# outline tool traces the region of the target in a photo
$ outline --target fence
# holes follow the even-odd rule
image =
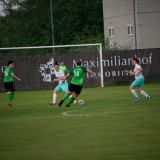
[[[123,72],[127,69],[129,70],[133,70],[134,66],[131,65],[131,58],[137,54],[137,58],[139,58],[141,65],[144,69],[143,74],[146,80],[160,80],[160,48],[156,49],[151,49],[139,50],[121,51],[103,52],[103,62],[102,60],[103,68],[104,84],[131,81],[135,78]],[[51,66],[53,65],[55,58],[57,61],[60,57],[59,55],[52,55],[54,54],[45,56],[43,55],[38,56],[34,55],[35,56],[24,56],[0,57],[0,69],[1,67],[0,76],[0,91],[4,91],[3,84],[3,72],[6,66],[8,61],[12,59],[15,63],[15,74],[23,80],[20,82],[16,82],[16,88],[19,89],[30,89],[30,90],[43,88],[42,89],[52,88],[57,84],[49,83],[54,76],[51,70]],[[81,57],[81,53],[77,53],[75,58],[75,55],[68,56],[67,53],[61,55],[61,60],[63,58],[69,71],[75,66],[75,60],[80,59],[82,62],[82,64],[94,70],[95,73],[99,76],[101,76],[100,69],[100,65],[99,58],[98,54],[90,52],[85,56]],[[90,85],[95,86],[93,82],[94,80],[89,76],[91,75],[86,74],[86,86]]]

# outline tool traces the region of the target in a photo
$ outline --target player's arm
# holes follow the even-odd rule
[[[93,75],[94,78],[97,79],[99,78],[96,76],[96,74],[90,69],[85,70],[92,75]]]
[[[125,73],[129,73],[130,75],[134,75],[136,73],[133,71],[124,70]]]
[[[71,75],[72,77],[73,73],[73,69],[64,77],[63,82]]]
[[[65,76],[63,72],[64,71],[60,71],[60,77],[55,78],[54,81],[62,81],[63,83],[64,76]]]
[[[70,76],[69,72],[65,77],[64,75],[63,81],[64,81]]]
[[[21,81],[21,79],[17,77],[14,73],[11,73],[11,75],[13,78],[19,80],[17,81]]]
[[[64,76],[59,78],[54,79],[54,81],[59,81],[64,79]]]

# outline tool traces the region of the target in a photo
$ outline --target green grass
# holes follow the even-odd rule
[[[152,102],[147,102],[145,98],[141,96],[141,100],[135,103],[131,102],[133,98],[129,90],[129,86],[124,85],[101,88],[95,88],[83,89],[83,91],[79,98],[85,100],[86,104],[83,106],[79,106],[73,105],[69,108],[53,106],[48,105],[52,98],[52,91],[39,91],[17,92],[14,101],[14,107],[12,108],[7,107],[6,102],[6,96],[4,93],[0,93],[0,160],[159,160],[160,158],[160,84],[156,83],[157,84],[146,84],[144,88],[152,97]],[[62,91],[58,96],[58,101],[61,99],[64,93]]]

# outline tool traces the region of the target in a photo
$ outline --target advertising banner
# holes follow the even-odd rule
[[[50,83],[55,78],[54,73],[54,63],[57,62],[64,61],[65,64],[69,72],[76,65],[75,61],[80,60],[82,61],[82,65],[93,70],[99,78],[101,76],[100,67],[100,61],[98,52],[91,52],[86,54],[78,53],[68,53],[56,55],[38,56],[24,56],[4,57],[0,57],[0,91],[4,91],[3,83],[4,71],[7,66],[8,60],[13,60],[15,63],[15,74],[23,80],[20,82],[16,82],[16,89],[28,89],[32,90],[37,89],[53,89],[56,83]],[[133,81],[134,77],[125,73],[124,70],[133,70],[134,66],[131,64],[131,60],[134,56],[138,58],[143,69],[143,74],[146,80],[160,80],[160,49],[148,49],[146,50],[142,50],[134,51],[136,50],[126,51],[121,51],[103,52],[103,59],[102,63],[103,67],[104,85],[105,84],[120,82]],[[95,82],[92,77],[88,74],[86,74],[86,78],[85,83],[86,86],[100,86],[100,81]],[[70,82],[70,79],[67,80]]]

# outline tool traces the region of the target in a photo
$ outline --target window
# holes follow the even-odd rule
[[[109,30],[109,36],[110,38],[114,37],[114,27],[110,27],[108,28]]]
[[[128,35],[129,36],[133,35],[133,25],[127,25]]]

